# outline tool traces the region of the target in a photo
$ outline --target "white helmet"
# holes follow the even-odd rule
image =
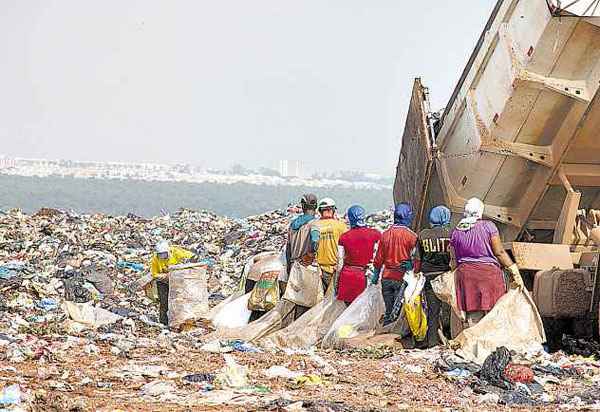
[[[320,200],[318,204],[318,210],[321,210],[329,208],[334,208],[337,206],[336,205],[335,201],[331,198],[324,198]]]
[[[169,253],[170,248],[169,245],[168,241],[164,240],[162,240],[158,242],[155,247],[155,250],[157,254],[165,253]]]

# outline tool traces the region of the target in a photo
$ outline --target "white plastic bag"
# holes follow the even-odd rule
[[[291,268],[290,274],[283,298],[298,305],[308,307],[312,307],[324,299],[324,294],[321,277],[321,271],[319,267],[315,266],[304,266],[298,262],[294,262]]]
[[[344,346],[344,340],[352,338],[364,334],[373,333],[379,328],[381,320],[385,312],[385,305],[382,294],[380,283],[373,285],[369,285],[338,318],[324,337],[321,347],[325,349],[332,348],[340,348]]]
[[[493,309],[488,313],[475,325],[461,332],[453,341],[461,345],[456,354],[468,360],[482,365],[486,358],[500,346],[504,346],[510,350],[522,354],[532,352],[538,352],[543,350],[542,345],[546,340],[542,321],[535,305],[527,290],[511,289],[497,301]]]
[[[210,310],[208,314],[206,315],[205,319],[212,321],[219,313],[223,309],[230,303],[235,300],[244,295],[244,291],[238,289],[229,296],[220,302]]]
[[[279,260],[282,266],[282,268],[279,275],[278,281],[286,283],[288,282],[289,276],[287,269],[288,264],[287,259],[286,251],[286,247],[284,247],[281,251],[279,256]]]
[[[235,328],[244,326],[248,324],[252,312],[248,308],[248,302],[251,292],[234,299],[222,307],[220,311],[212,318],[212,322],[216,329],[225,328]]]
[[[435,279],[431,281],[431,285],[434,292],[439,299],[449,305],[452,309],[456,317],[463,320],[465,319],[465,313],[458,308],[458,302],[456,293],[455,278],[455,271],[449,271],[440,275]]]
[[[119,320],[123,319],[123,317],[101,308],[92,306],[92,304],[88,302],[84,303],[77,303],[69,301],[64,301],[63,308],[68,314],[73,321],[95,328],[114,323]]]
[[[337,300],[332,294],[313,307],[292,323],[287,327],[264,338],[259,342],[262,346],[269,348],[286,348],[307,349],[318,344],[328,331],[337,318],[343,313],[346,308],[345,302]]]
[[[189,265],[183,265],[173,266],[169,275],[169,286],[168,317],[169,327],[176,330],[188,321],[195,321],[205,316],[209,311],[207,282],[208,280],[206,269],[204,265],[194,264]]]

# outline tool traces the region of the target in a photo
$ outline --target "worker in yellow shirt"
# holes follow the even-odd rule
[[[154,254],[150,262],[150,270],[156,286],[159,302],[159,318],[161,323],[167,325],[168,321],[167,313],[168,309],[169,283],[167,275],[170,266],[183,263],[194,258],[195,254],[177,246],[170,246],[168,242],[163,240],[157,243]]]
[[[338,263],[338,244],[340,236],[348,230],[347,225],[336,218],[336,205],[334,200],[330,198],[322,198],[318,205],[318,210],[320,214],[320,219],[311,223],[311,243],[316,254],[316,260],[322,271],[322,277],[324,288],[326,291],[331,281],[334,280],[334,276]]]

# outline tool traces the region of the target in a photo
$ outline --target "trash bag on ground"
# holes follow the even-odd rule
[[[187,264],[182,265],[177,265],[172,267],[169,275],[169,288],[168,315],[169,327],[173,329],[177,329],[187,322],[192,322],[201,318],[207,314],[209,310],[207,282],[208,278],[205,265],[201,264]]]
[[[293,321],[294,315],[295,304],[283,298],[276,304],[274,308],[259,319],[250,323],[244,327],[232,328],[222,328],[206,336],[206,340],[223,339],[239,339],[248,342],[255,342],[261,338],[281,329],[287,326]]]
[[[510,350],[519,353],[542,351],[542,343],[546,342],[546,337],[541,319],[533,301],[526,290],[511,289],[505,295],[500,298],[492,310],[478,323],[474,326],[464,330],[454,340],[460,347],[457,351],[457,355],[481,365],[488,356],[498,348],[504,346]]]
[[[111,324],[124,318],[104,309],[98,307],[94,307],[91,303],[79,303],[67,301],[64,301],[62,307],[72,320],[89,327],[96,328],[105,325]]]
[[[374,285],[369,285],[338,318],[324,337],[321,347],[325,349],[332,348],[340,348],[344,346],[344,340],[352,338],[364,334],[374,333],[380,326],[380,321],[385,312],[385,306],[381,289],[381,283]]]
[[[309,310],[300,317],[285,328],[270,335],[258,342],[262,346],[270,348],[274,347],[283,348],[306,349],[318,345],[338,317],[343,313],[346,308],[346,304],[344,302],[337,300],[333,293],[329,293],[327,297]]]
[[[248,303],[251,293],[249,293],[244,295],[240,296],[226,304],[212,319],[212,322],[216,329],[225,328],[233,328],[242,327],[248,324],[251,314],[251,310],[248,309]]]
[[[236,291],[213,307],[208,313],[205,317],[205,319],[213,321],[218,314],[229,304],[240,297],[244,296],[243,290],[236,290]]]
[[[502,346],[498,348],[486,358],[479,373],[479,377],[484,380],[493,385],[507,390],[511,389],[511,384],[505,377],[504,371],[512,359],[510,352],[506,347]]]
[[[265,312],[270,310],[279,302],[280,292],[278,278],[281,271],[277,270],[275,271],[271,271],[263,272],[250,294],[250,297],[248,301],[248,308],[252,311],[261,311]]]
[[[321,269],[317,266],[304,266],[298,262],[294,262],[291,268],[286,290],[283,298],[298,305],[308,307],[312,307],[322,300],[324,295],[321,277]]]

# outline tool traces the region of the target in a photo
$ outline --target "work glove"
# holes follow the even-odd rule
[[[369,280],[371,284],[375,285],[376,284],[379,282],[380,273],[380,269],[375,269],[377,268],[373,269],[373,270]]]
[[[524,284],[518,267],[516,263],[513,264],[507,268],[510,273],[512,277],[513,284],[516,288],[520,290],[524,289]]]

